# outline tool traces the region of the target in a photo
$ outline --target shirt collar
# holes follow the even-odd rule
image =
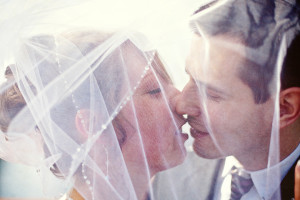
[[[252,179],[255,187],[260,196],[261,197],[265,199],[270,199],[274,194],[279,187],[281,182],[288,172],[291,167],[298,157],[300,153],[300,143],[297,148],[286,158],[277,164],[267,168],[260,170],[251,172],[247,171],[250,173]]]
[[[261,170],[255,171],[249,171],[245,170],[246,172],[250,174],[254,185],[259,195],[262,199],[270,199],[279,187],[281,182],[288,172],[291,167],[298,157],[300,153],[300,143],[297,148],[287,157],[283,160],[277,164],[267,168]],[[226,158],[222,175],[224,177],[229,174],[233,165],[239,167],[240,165],[238,161],[237,161],[234,157],[230,156]]]

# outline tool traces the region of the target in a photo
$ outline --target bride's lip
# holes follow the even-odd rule
[[[186,140],[187,140],[189,136],[188,135],[187,133],[183,133],[181,129],[182,128],[178,129],[175,131],[175,135],[178,135],[179,137],[179,135],[185,139]]]
[[[207,132],[197,130],[193,128],[190,128],[190,132],[192,137],[195,138],[202,138],[209,135],[209,133]]]

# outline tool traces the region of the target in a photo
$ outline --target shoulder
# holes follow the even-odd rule
[[[153,190],[154,196],[156,200],[161,199],[167,200],[170,199],[187,199],[191,200],[196,199],[206,199],[209,194],[211,190],[211,187],[215,178],[216,174],[219,170],[220,164],[223,161],[219,159],[205,159],[198,156],[193,152],[189,152],[183,164],[168,170],[158,173],[155,177],[153,185]]]

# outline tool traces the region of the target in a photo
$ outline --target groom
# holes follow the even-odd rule
[[[300,8],[295,2],[282,0],[268,1],[240,0],[216,1],[198,10],[192,18],[190,23],[194,34],[190,52],[186,64],[186,70],[191,79],[184,88],[181,95],[177,101],[176,109],[179,114],[187,114],[187,119],[191,129],[191,134],[194,139],[193,147],[196,154],[203,158],[210,159],[223,158],[210,161],[190,156],[183,165],[163,174],[158,176],[154,186],[155,199],[240,199],[244,200],[265,199],[292,199],[294,192],[294,169],[300,154],[300,44],[299,16]],[[276,64],[280,62],[280,55],[284,54],[282,50],[282,44],[287,44],[288,48],[282,66],[280,81],[281,85],[279,96],[274,95],[276,91],[274,80],[276,76]],[[279,132],[278,144],[276,146],[276,126],[273,122],[274,109],[279,106],[278,126]],[[241,181],[233,183],[241,173],[243,177]],[[176,182],[171,181],[174,174],[176,174]],[[169,183],[172,190],[167,189]],[[279,105],[273,103],[279,100]],[[272,163],[279,163],[273,167]]]

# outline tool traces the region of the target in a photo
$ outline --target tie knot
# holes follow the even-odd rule
[[[253,183],[250,174],[241,169],[239,169],[234,166],[231,171],[232,178],[231,185],[231,200],[236,200],[240,199],[243,195],[247,193],[253,185]]]

